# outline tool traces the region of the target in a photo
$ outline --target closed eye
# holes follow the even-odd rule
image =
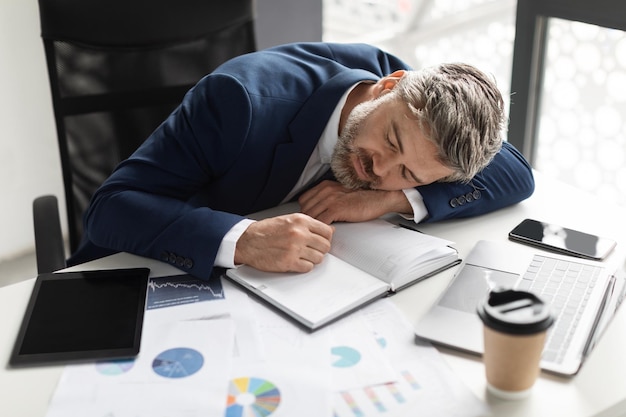
[[[416,185],[420,185],[424,183],[419,179],[419,178],[415,176],[413,172],[409,170],[406,166],[402,165],[402,178],[408,181],[414,181]]]
[[[401,168],[401,174],[403,179],[408,180],[409,180],[409,176],[408,171],[409,172],[407,168],[403,165]]]
[[[389,147],[395,152],[399,151],[398,150],[398,147],[392,142],[390,136],[388,135],[386,135],[385,139]]]
[[[401,137],[399,133],[399,129],[397,124],[394,119],[391,124],[392,124],[392,128],[397,142],[397,146],[393,144],[388,135],[387,140],[394,149],[395,150],[399,151],[400,155],[404,153],[403,143]],[[401,174],[404,180],[412,180],[418,185],[423,184],[423,182],[410,170],[404,165],[403,165],[401,169]]]

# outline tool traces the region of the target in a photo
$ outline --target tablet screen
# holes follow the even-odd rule
[[[126,269],[52,273],[38,276],[31,295],[10,361],[10,365],[21,365],[106,359],[130,358],[136,356],[139,351],[149,271],[146,267]]]

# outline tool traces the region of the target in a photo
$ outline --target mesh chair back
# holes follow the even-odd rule
[[[205,0],[39,0],[41,28],[51,88],[65,192],[70,245],[72,252],[76,249],[82,235],[82,217],[91,197],[120,161],[128,157],[170,113],[180,102],[184,94],[203,76],[228,59],[256,49],[253,21],[253,0],[231,0],[224,2]]]

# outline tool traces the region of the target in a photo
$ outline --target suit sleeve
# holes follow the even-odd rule
[[[250,108],[245,90],[229,77],[206,77],[188,93],[180,107],[164,122],[130,158],[122,163],[96,193],[85,216],[85,229],[90,241],[101,247],[167,261],[200,278],[209,278],[221,240],[227,231],[244,217],[222,211],[215,210],[193,201],[197,191],[224,175],[241,150],[249,128]]]
[[[502,147],[488,166],[475,176],[469,184],[457,183],[435,183],[416,188],[423,197],[429,216],[422,222],[433,222],[448,219],[475,216],[488,213],[517,203],[529,197],[534,191],[534,180],[532,169],[520,152],[507,142],[504,142]]]

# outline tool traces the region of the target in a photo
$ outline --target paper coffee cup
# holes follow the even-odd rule
[[[478,314],[484,325],[484,361],[488,391],[501,398],[512,399],[524,398],[528,396],[540,372],[540,362],[547,331],[554,321],[549,308],[542,300],[532,293],[513,290],[492,290],[484,301],[478,305]]]

